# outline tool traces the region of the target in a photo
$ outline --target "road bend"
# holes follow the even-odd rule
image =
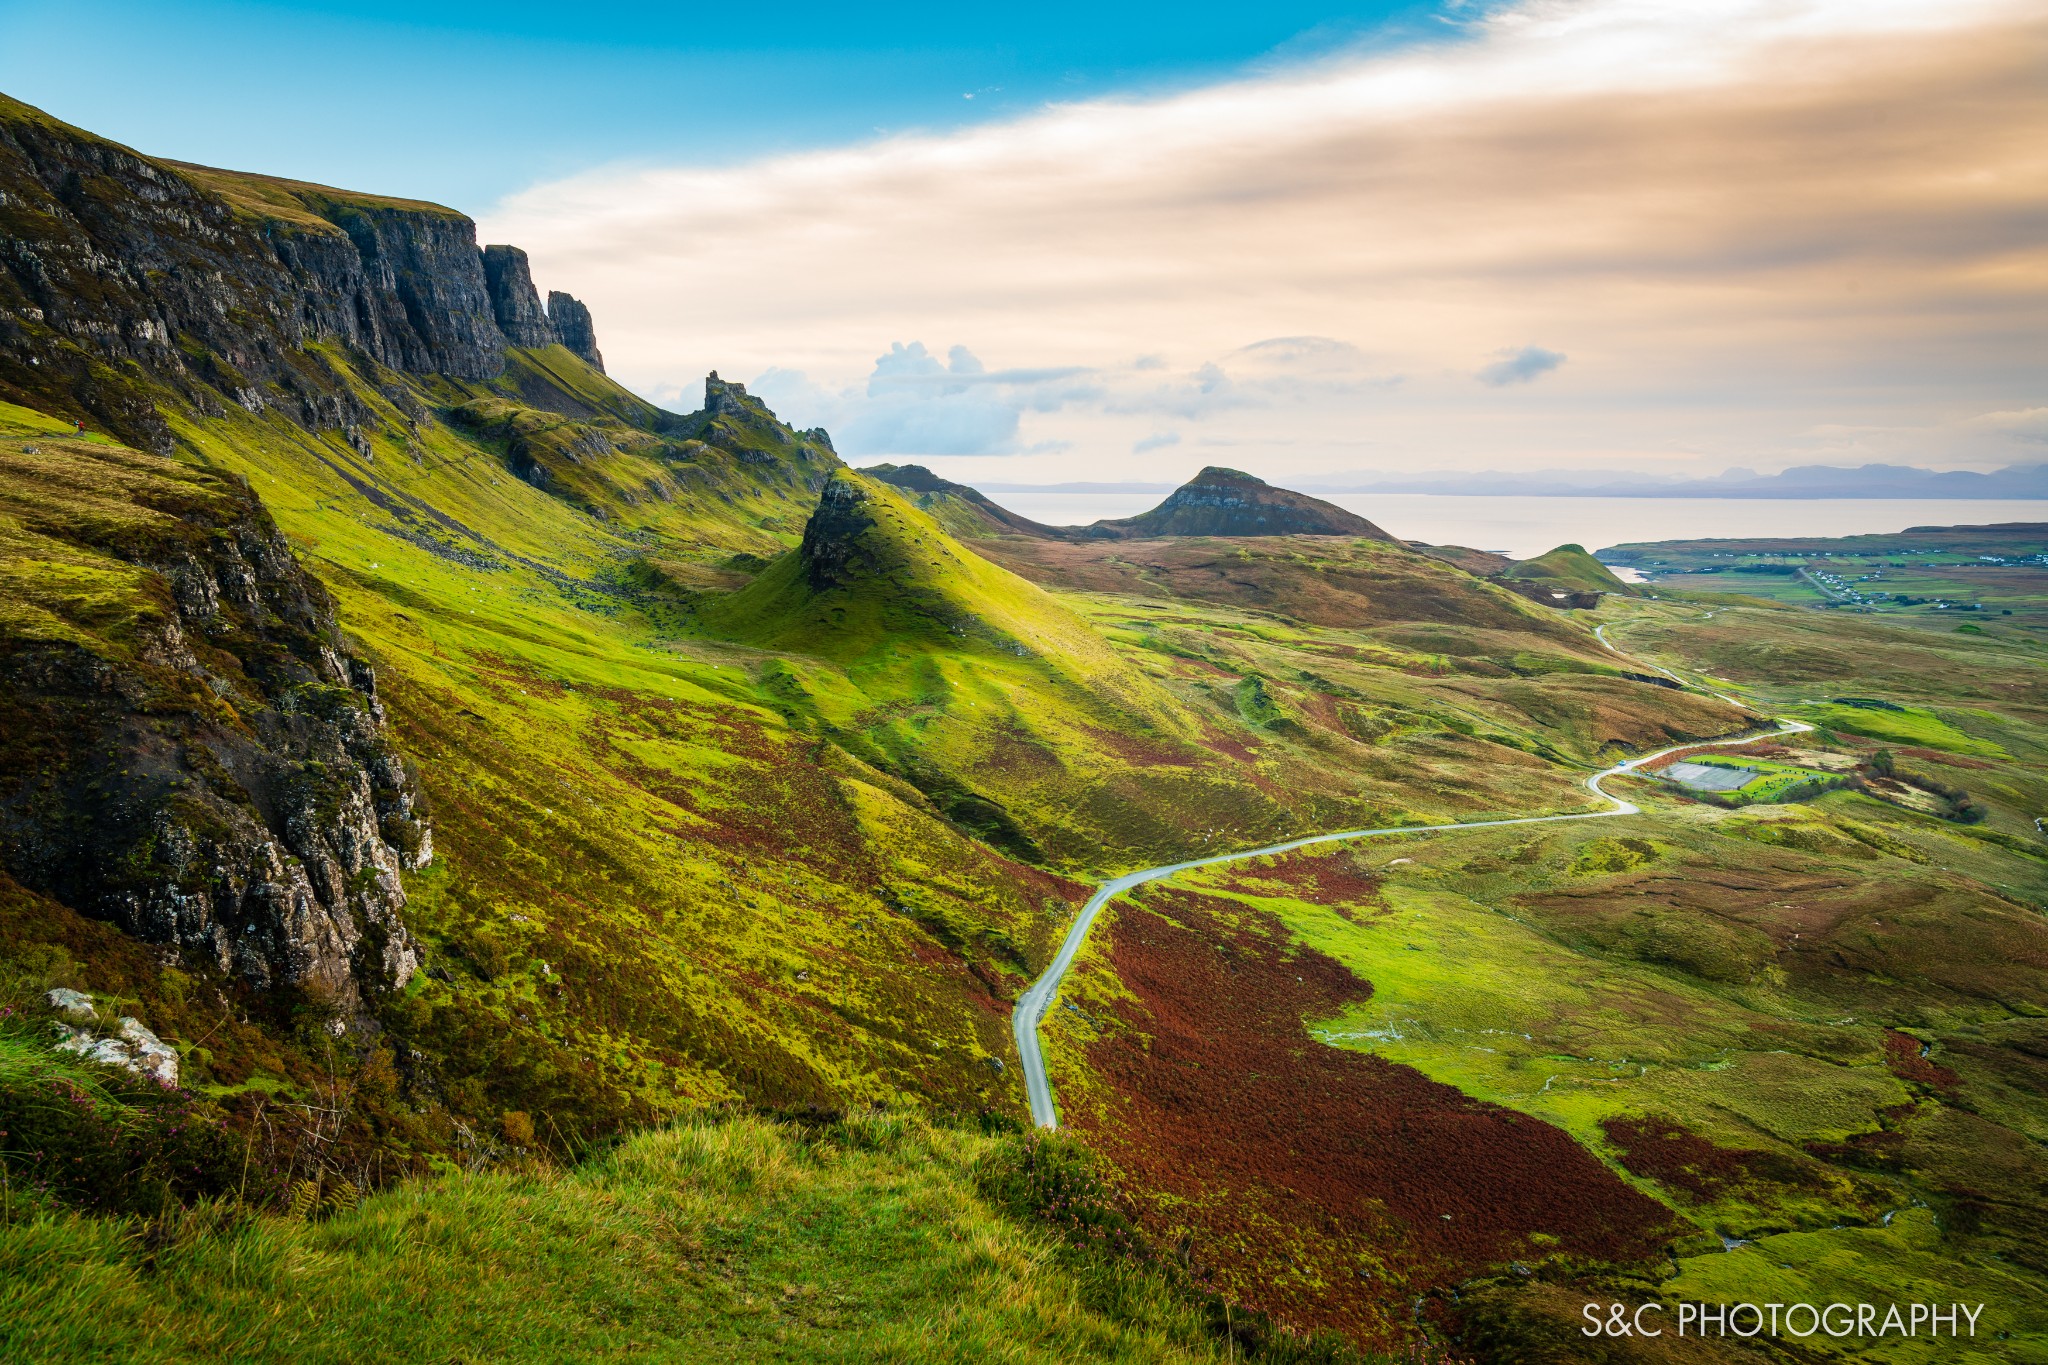
[[[1724,738],[1676,745],[1615,764],[1585,779],[1585,787],[1607,807],[1588,811],[1449,823],[1349,830],[1311,835],[1274,844],[1129,872],[1101,883],[1085,904],[1049,966],[1017,1002],[1013,1012],[1013,1030],[1033,1122],[1044,1129],[1058,1127],[1058,1116],[1040,1044],[1039,1026],[1057,996],[1060,985],[1104,906],[1131,888],[1195,869],[1282,853],[1328,843],[1433,832],[1608,818],[1641,814],[1640,807],[1603,789],[1603,782],[1678,751],[1746,744],[1761,738],[1813,730],[1812,725],[1788,719],[1773,727]],[[1595,631],[1604,647],[1690,687],[1679,675],[1618,650],[1606,637],[1604,625]],[[1714,691],[1713,696],[1737,705],[1747,704]]]

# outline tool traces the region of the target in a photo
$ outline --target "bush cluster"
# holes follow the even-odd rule
[[[56,1200],[95,1212],[159,1216],[193,1201],[239,1194],[251,1173],[246,1139],[228,1126],[218,1111],[190,1092],[165,1088],[146,1078],[76,1063],[37,1041],[25,1029],[0,1033],[0,1164],[10,1193]]]

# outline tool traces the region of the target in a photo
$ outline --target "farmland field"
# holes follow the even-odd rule
[[[1896,534],[1804,539],[1723,539],[1622,544],[1598,552],[1603,560],[1637,570],[1647,583],[1682,590],[1702,589],[1806,607],[1827,607],[1881,615],[1932,630],[2048,629],[2048,524],[2015,523],[1977,527],[1918,528]]]

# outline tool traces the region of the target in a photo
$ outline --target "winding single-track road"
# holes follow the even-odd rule
[[[1101,884],[1082,909],[1051,964],[1018,1001],[1013,1012],[1013,1029],[1033,1122],[1041,1128],[1056,1128],[1058,1119],[1038,1037],[1039,1026],[1056,995],[1061,982],[1103,907],[1127,889],[1193,869],[1291,851],[1313,845],[1376,837],[1637,815],[1641,808],[1602,789],[1602,782],[1680,750],[1741,744],[1775,735],[1809,731],[1814,726],[1788,719],[1776,727],[1723,738],[1680,744],[1618,763],[1587,778],[1584,784],[1595,796],[1609,803],[1608,809],[1442,824],[1353,830],[1307,836],[1280,843],[1130,872]],[[1595,634],[1607,649],[1684,683],[1683,679],[1656,664],[1625,654],[1606,639],[1604,625]],[[1716,692],[1708,694],[1740,706],[1745,704]]]

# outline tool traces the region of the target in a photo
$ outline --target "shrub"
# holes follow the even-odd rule
[[[26,1026],[0,1033],[0,1156],[9,1186],[97,1212],[159,1216],[196,1200],[238,1194],[250,1172],[246,1140],[228,1127],[218,1112],[194,1095],[115,1068],[98,1067],[57,1052]]]
[[[1018,1217],[1050,1224],[1071,1244],[1100,1249],[1112,1255],[1150,1261],[1153,1253],[1118,1197],[1098,1171],[1094,1155],[1080,1141],[1058,1130],[1036,1130],[998,1143],[977,1166],[974,1180],[985,1197]]]

